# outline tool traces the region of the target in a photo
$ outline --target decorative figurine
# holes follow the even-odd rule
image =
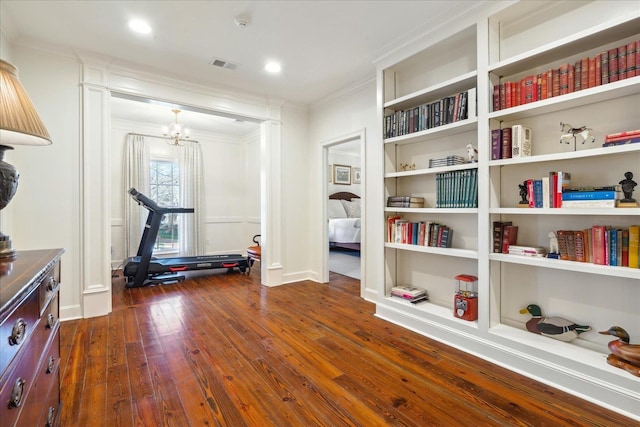
[[[591,327],[586,325],[579,325],[566,319],[559,317],[542,317],[540,306],[534,304],[530,304],[524,309],[520,309],[521,314],[531,313],[532,317],[526,324],[526,329],[531,332],[563,341],[571,341],[578,337],[580,334],[591,330]]]
[[[617,207],[638,207],[638,202],[632,198],[633,189],[638,185],[633,179],[633,173],[628,170],[625,174],[625,179],[620,181],[619,183],[622,187],[622,190],[624,194],[624,199],[620,200]]]
[[[549,252],[546,257],[549,258],[558,259],[559,257],[559,246],[556,232],[551,230],[548,234],[550,247]]]
[[[416,168],[415,162],[410,165],[407,163],[400,163],[400,169],[401,169],[404,171],[411,170],[415,170]]]
[[[591,136],[592,129],[584,126],[577,128],[572,127],[569,123],[560,122],[562,134],[560,138],[560,143],[570,144],[572,141],[574,145],[574,151],[576,151],[577,138],[579,135],[582,139],[582,144],[588,141],[592,143],[595,142],[595,137]]]
[[[471,144],[466,145],[467,155],[467,163],[474,163],[478,161],[478,149]]]
[[[518,207],[524,207],[528,208],[529,207],[529,203],[527,199],[527,192],[528,194],[527,187],[527,182],[525,179],[522,184],[518,184],[520,197],[521,199],[518,204]]]
[[[619,338],[609,342],[608,347],[611,352],[607,358],[607,362],[611,365],[625,370],[636,376],[640,376],[640,345],[637,344],[633,345],[629,343],[630,339],[628,333],[622,328],[618,326],[612,326],[606,331],[601,331],[598,333],[605,335],[611,335]]]

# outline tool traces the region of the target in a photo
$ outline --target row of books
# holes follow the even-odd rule
[[[470,169],[451,171],[436,174],[436,208],[474,208],[478,206],[477,175],[478,169]]]
[[[405,196],[389,196],[387,202],[387,207],[417,208],[423,208],[425,200],[423,197]]]
[[[467,163],[464,157],[456,155],[451,155],[446,157],[431,159],[429,159],[429,168],[441,167],[457,165]]]
[[[397,297],[415,304],[420,302],[424,302],[429,300],[429,298],[426,290],[421,288],[410,286],[397,286],[392,288],[390,293],[392,297]]]
[[[632,225],[627,228],[620,228],[601,225],[595,225],[590,228],[582,230],[559,230],[555,231],[558,242],[558,253],[560,259],[594,264],[635,268],[639,268],[640,248],[640,225]]]
[[[520,207],[539,208],[557,208],[564,207],[562,197],[563,191],[571,186],[571,173],[562,171],[551,171],[549,175],[538,179],[527,179],[520,186],[521,196],[523,199],[518,206]],[[526,204],[521,203],[526,199]]]
[[[631,130],[633,131],[628,131],[610,134],[606,135],[603,147],[612,146],[622,145],[640,142],[640,130]]]
[[[509,128],[499,129],[495,129],[491,131],[491,159],[495,160],[512,158],[527,157],[532,155],[532,129],[521,125],[515,125]]]
[[[585,57],[572,64],[566,63],[555,69],[550,69],[539,74],[526,76],[517,82],[504,82],[493,87],[493,111],[498,111],[504,109],[582,90],[640,75],[640,40],[604,51],[593,57]]]
[[[412,222],[403,218],[402,216],[389,216],[387,219],[387,242],[424,246],[450,248],[453,240],[453,230],[447,226],[431,221],[420,221]]]
[[[385,138],[391,138],[421,131],[439,126],[464,120],[469,117],[469,111],[475,111],[475,87],[467,91],[459,93],[455,95],[443,98],[434,102],[428,103],[406,110],[397,111],[385,116],[383,133]],[[470,103],[473,103],[473,109],[470,109]]]

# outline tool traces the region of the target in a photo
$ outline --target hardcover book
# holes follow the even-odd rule
[[[511,141],[512,139],[512,148],[511,152],[512,154],[511,158],[527,157],[532,155],[532,132],[531,128],[520,125],[513,125],[512,128]]]

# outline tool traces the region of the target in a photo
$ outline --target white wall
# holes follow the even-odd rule
[[[310,143],[316,157],[320,155],[322,144],[357,131],[365,130],[365,153],[364,162],[361,166],[363,171],[362,182],[365,215],[369,212],[374,212],[383,204],[380,172],[382,168],[382,143],[376,109],[376,83],[372,81],[354,90],[313,105],[310,110]],[[363,237],[365,244],[362,261],[364,266],[363,284],[365,288],[363,294],[367,299],[374,299],[376,290],[374,266],[382,262],[382,249],[370,243],[382,241],[383,219],[369,216],[366,221]],[[312,167],[312,177],[316,194],[321,194],[323,183],[321,168],[326,167],[320,158],[315,157]],[[318,228],[322,226],[322,214],[321,209],[323,201],[320,197],[313,197],[310,203],[312,224]],[[314,271],[321,271],[321,253],[324,249],[318,240],[323,236],[315,233],[312,258]],[[347,188],[351,186],[341,186]]]
[[[352,167],[351,176],[352,183],[349,185],[335,184],[332,178],[328,185],[328,195],[338,192],[350,192],[360,196],[362,196],[361,187],[362,189],[362,184],[353,184],[354,174],[353,168],[361,168],[361,159],[360,155],[337,152],[330,148],[328,155],[328,161],[331,168],[331,174],[333,174],[333,165],[343,165]]]
[[[26,250],[48,248],[65,248],[65,253],[62,258],[62,272],[60,297],[61,317],[76,317],[81,315],[80,304],[80,250],[80,120],[79,64],[76,59],[20,47],[13,50],[14,65],[19,68],[19,76],[50,134],[53,141],[52,146],[38,147],[18,147],[11,154],[12,163],[20,173],[19,189],[10,206],[10,233],[16,250]]]

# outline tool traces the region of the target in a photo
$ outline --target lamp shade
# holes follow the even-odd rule
[[[33,104],[19,80],[16,67],[0,59],[0,144],[5,145],[48,145],[52,143],[50,135],[41,120]]]

